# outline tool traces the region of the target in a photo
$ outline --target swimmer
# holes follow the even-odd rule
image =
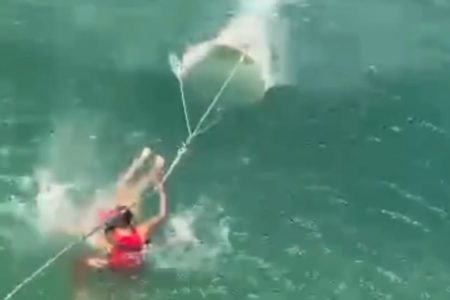
[[[167,197],[162,183],[158,183],[155,187],[159,194],[160,200],[160,208],[158,214],[139,224],[134,225],[134,213],[126,206],[117,206],[113,212],[112,221],[108,222],[104,231],[104,235],[107,245],[107,249],[104,248],[104,244],[101,244],[99,250],[107,253],[106,257],[94,257],[90,258],[85,261],[88,266],[95,269],[102,269],[107,268],[114,271],[127,270],[137,270],[143,266],[144,260],[144,252],[147,246],[150,242],[152,236],[161,223],[164,221],[167,215]]]
[[[90,235],[88,239],[89,243],[94,249],[109,252],[110,244],[103,233],[99,231],[89,234],[92,229],[102,225],[117,213],[116,207],[128,208],[132,214],[133,221],[140,220],[142,213],[142,203],[146,192],[157,184],[158,176],[161,176],[162,169],[164,165],[164,160],[161,156],[153,154],[150,148],[144,148],[140,156],[136,157],[131,165],[120,177],[115,185],[114,195],[108,197],[109,200],[105,203],[99,205],[99,201],[91,201],[88,205],[83,207],[80,215],[80,219],[77,226],[64,226],[59,228],[56,232],[70,235],[81,236]]]
[[[158,155],[153,156],[153,165],[150,170],[139,176],[138,172],[152,153],[147,147],[142,153],[141,157],[135,160],[129,170],[122,177],[117,184],[116,205],[113,209],[100,212],[99,216],[106,225],[103,232],[99,232],[94,244],[97,251],[97,255],[77,261],[75,272],[75,293],[83,292],[83,289],[79,290],[84,283],[85,272],[89,270],[107,270],[116,272],[135,273],[143,270],[145,253],[154,233],[165,220],[167,216],[167,196],[164,188],[163,175],[164,159]],[[151,185],[159,193],[159,213],[139,223],[136,222],[136,215],[140,214],[140,207],[143,194]]]
[[[115,208],[99,212],[99,222],[107,223],[103,232],[98,233],[93,246],[98,251],[97,255],[77,262],[75,277],[77,287],[83,280],[84,274],[87,269],[133,272],[141,270],[144,264],[145,251],[154,233],[167,217],[167,197],[162,180],[163,176],[164,159],[158,155],[152,155],[150,148],[145,148],[140,157],[136,159],[131,166],[118,181],[115,199]],[[144,193],[151,186],[159,195],[159,213],[140,223],[136,223],[136,216],[141,214],[140,208]],[[145,165],[151,159],[152,165],[149,171],[143,171]]]
[[[145,245],[149,243],[152,235],[156,229],[167,217],[167,198],[162,180],[162,169],[164,166],[164,160],[161,156],[157,155],[152,156],[150,148],[145,148],[140,157],[136,159],[131,166],[118,181],[114,208],[109,210],[104,210],[99,212],[99,222],[103,223],[107,222],[104,232],[99,234],[94,244],[96,249],[107,254],[107,258],[92,258],[87,260],[87,264],[92,267],[97,268],[109,267],[110,268],[125,268],[137,266],[142,263],[140,257]],[[160,201],[159,213],[145,221],[136,225],[136,219],[141,216],[141,207],[144,194],[151,185],[158,192]],[[152,157],[153,164],[149,171],[139,174],[142,170],[145,164]],[[124,257],[134,257],[127,259]]]
[[[164,160],[161,156],[152,154],[152,151],[148,148],[144,148],[140,156],[134,160],[132,164],[126,172],[119,179],[116,185],[116,192],[114,197],[115,207],[111,209],[100,210],[97,215],[99,225],[103,224],[109,219],[115,215],[118,211],[122,211],[122,216],[130,219],[128,223],[138,220],[142,217],[142,203],[146,192],[152,187],[159,193],[160,199],[160,214],[152,219],[156,226],[166,218],[166,198],[162,181],[162,169],[164,166]],[[99,233],[94,238],[94,247],[105,252],[109,252],[111,246],[110,239],[107,235]],[[151,168],[147,171],[145,169],[147,162],[152,164]],[[144,222],[143,224],[152,225]]]

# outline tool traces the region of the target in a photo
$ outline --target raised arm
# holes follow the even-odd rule
[[[164,222],[167,216],[167,196],[164,187],[163,183],[159,183],[155,187],[159,194],[159,213],[146,221],[137,226],[138,232],[142,239],[146,241],[150,240],[151,237],[159,225]]]

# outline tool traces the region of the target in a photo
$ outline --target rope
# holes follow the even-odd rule
[[[192,135],[192,130],[190,124],[189,116],[188,113],[187,108],[184,91],[184,83],[181,77],[182,66],[179,60],[175,54],[172,52],[169,56],[169,62],[171,66],[172,70],[175,74],[177,78],[179,85],[180,93],[183,109],[184,117],[188,134],[188,135]]]
[[[179,81],[181,100],[182,98],[183,111],[185,119],[186,127],[188,132],[188,136],[192,134],[192,130],[190,124],[190,122],[188,114],[187,107],[185,99],[184,90],[184,85],[183,81],[179,75],[177,75],[178,83]]]
[[[195,136],[200,132],[201,127],[213,108],[217,103],[220,98],[228,85],[234,76],[238,69],[238,68],[243,61],[245,57],[245,54],[242,54],[240,58],[226,79],[216,95],[205,112],[200,119],[196,127],[195,128],[191,138],[190,140],[188,136],[187,142],[196,137]]]
[[[195,138],[197,136],[202,132],[201,129],[203,124],[221,97],[226,88],[231,81],[245,57],[246,56],[242,54],[240,58],[226,79],[202,116],[196,126],[193,132],[189,134],[185,141],[179,149],[175,158],[172,162],[164,176],[163,181],[164,183],[173,171],[175,167],[179,162],[189,146]],[[188,119],[187,115],[185,119]]]
[[[40,267],[34,271],[31,275],[26,278],[6,295],[3,300],[7,300],[10,299],[17,293],[27,284],[33,280],[39,275],[46,269],[52,265],[56,260],[67,252],[69,251],[80,242],[84,240],[77,240],[67,245]]]
[[[221,97],[226,88],[231,81],[244,59],[245,55],[243,54],[238,61],[224,82],[195,127],[194,131],[191,131],[186,104],[184,96],[182,80],[178,72],[174,70],[179,81],[182,100],[184,111],[184,115],[188,132],[188,136],[182,146],[178,149],[177,154],[165,174],[162,180],[164,184],[169,177],[171,175],[183,156],[186,152],[188,147],[198,134],[205,132],[201,130],[203,124]],[[106,221],[105,223],[95,227],[89,232],[81,237],[81,238],[68,244],[27,277],[14,287],[2,300],[10,300],[22,289],[29,283],[53,264],[62,256],[76,246],[81,243],[106,226],[113,219],[117,217],[117,216]],[[128,208],[135,206],[136,202],[131,204]],[[172,62],[173,57],[170,57],[170,62],[173,68]]]

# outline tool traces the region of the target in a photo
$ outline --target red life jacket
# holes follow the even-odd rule
[[[144,247],[144,243],[136,230],[133,226],[131,229],[131,234],[125,234],[127,235],[120,234],[118,230],[113,230],[111,234],[114,243],[113,247],[109,253],[108,257],[108,261],[110,268],[115,269],[134,269],[138,268],[142,266],[144,262],[144,257],[143,253]]]

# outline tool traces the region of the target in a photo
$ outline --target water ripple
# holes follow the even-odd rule
[[[394,220],[398,220],[406,224],[407,224],[411,225],[420,229],[424,232],[426,233],[430,232],[430,229],[425,226],[421,223],[417,221],[412,219],[409,217],[398,212],[390,211],[385,209],[381,209],[381,213],[387,215],[392,219]]]
[[[398,185],[394,183],[388,182],[382,182],[382,184],[388,187],[404,198],[415,202],[426,209],[442,218],[443,219],[447,218],[448,214],[444,209],[437,207],[433,206],[430,204],[428,202],[424,197],[420,195],[414,194],[402,188]]]

